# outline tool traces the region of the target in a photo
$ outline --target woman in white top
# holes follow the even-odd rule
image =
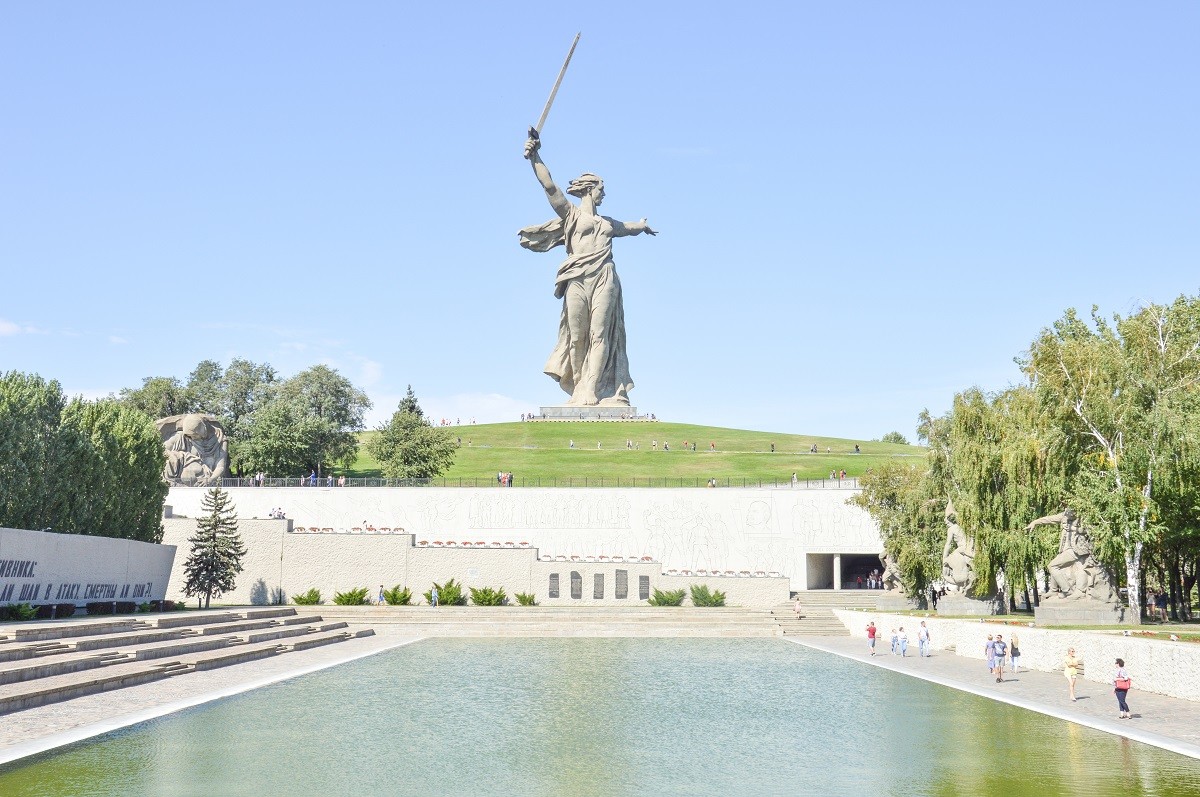
[[[1131,718],[1131,713],[1126,700],[1127,693],[1131,686],[1131,679],[1129,673],[1125,668],[1123,659],[1118,658],[1115,660],[1116,668],[1113,678],[1114,686],[1114,690],[1118,703],[1120,712],[1118,718]]]

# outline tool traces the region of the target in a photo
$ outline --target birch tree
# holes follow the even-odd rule
[[[1156,480],[1164,479],[1193,443],[1188,428],[1200,383],[1200,300],[1182,296],[1170,305],[1149,305],[1126,318],[1116,314],[1110,323],[1093,307],[1090,324],[1071,309],[1035,340],[1023,365],[1035,391],[1057,409],[1065,429],[1079,449],[1081,465],[1067,498],[1093,533],[1096,552],[1102,561],[1123,560],[1131,615],[1140,618],[1142,557],[1145,545],[1161,531]]]

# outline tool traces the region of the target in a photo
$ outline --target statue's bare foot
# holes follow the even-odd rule
[[[590,390],[581,389],[576,390],[572,397],[570,402],[572,405],[589,406],[594,406],[599,403],[598,399],[594,392]]]

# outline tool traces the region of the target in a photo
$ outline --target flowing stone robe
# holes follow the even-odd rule
[[[519,233],[521,246],[534,251],[545,252],[559,245],[566,245],[567,258],[561,265],[556,276],[555,297],[563,300],[557,344],[545,364],[544,371],[571,397],[570,404],[586,404],[591,394],[600,405],[629,405],[628,392],[635,386],[629,373],[621,287],[612,257],[612,240],[615,235],[627,234],[622,223],[608,217],[585,215],[573,204],[566,217],[523,229]],[[572,356],[573,348],[577,352],[578,374]]]

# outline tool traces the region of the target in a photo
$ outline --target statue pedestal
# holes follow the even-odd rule
[[[879,611],[886,612],[898,612],[915,610],[920,608],[916,600],[905,595],[897,591],[889,591],[879,596],[876,602],[876,607]]]
[[[1003,601],[997,598],[991,599],[977,599],[968,597],[959,593],[945,595],[937,601],[937,615],[991,616],[1006,614],[1005,607]]]
[[[560,405],[558,406],[544,406],[540,408],[540,415],[531,420],[559,421],[602,420],[610,421],[615,420],[641,420],[638,415],[636,406],[620,405],[605,406],[601,405],[589,406],[580,406]]]
[[[1057,597],[1051,597],[1041,601],[1034,611],[1036,626],[1073,625],[1104,625],[1121,624],[1126,622],[1127,611],[1124,605],[1085,599],[1075,600]]]

